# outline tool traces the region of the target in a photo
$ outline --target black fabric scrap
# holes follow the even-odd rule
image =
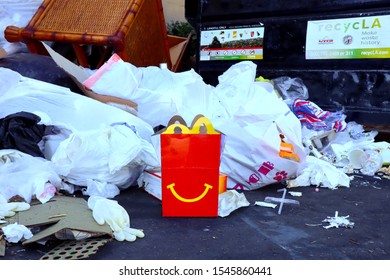
[[[44,157],[43,153],[39,148],[38,144],[42,139],[45,132],[46,126],[42,124],[38,124],[42,118],[32,113],[22,111],[17,113],[12,114],[0,119],[0,149],[15,149],[33,156],[40,157]]]

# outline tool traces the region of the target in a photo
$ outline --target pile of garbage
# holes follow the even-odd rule
[[[25,77],[12,70],[0,68],[0,198],[0,221],[5,224],[2,230],[8,242],[31,242],[55,233],[59,235],[73,223],[71,236],[85,236],[85,231],[94,232],[93,236],[107,234],[119,241],[133,241],[144,236],[143,231],[131,228],[128,213],[113,199],[123,190],[132,187],[144,187],[146,170],[155,170],[161,167],[160,142],[155,132],[162,127],[166,127],[172,116],[179,115],[189,123],[197,114],[202,114],[210,119],[216,129],[226,135],[221,156],[220,172],[227,175],[227,193],[221,196],[219,214],[224,217],[236,209],[249,205],[244,196],[245,190],[254,190],[276,183],[285,183],[286,188],[312,186],[334,189],[349,186],[355,172],[373,176],[385,165],[389,163],[389,142],[375,142],[376,131],[366,132],[362,126],[354,122],[347,122],[344,112],[328,112],[311,102],[307,88],[299,78],[282,77],[271,80],[256,76],[256,65],[249,61],[240,62],[232,66],[219,77],[219,84],[215,87],[204,83],[202,79],[194,70],[178,73],[174,73],[163,67],[136,67],[115,55],[103,66],[97,70],[84,69],[86,78],[82,81],[83,86],[94,93],[130,101],[137,104],[136,110],[114,102],[104,103],[73,92],[66,88]],[[42,207],[40,211],[45,211],[44,204],[55,203],[61,211],[50,220],[58,222],[52,229],[34,234],[26,227],[35,225],[19,223],[33,209]],[[91,223],[78,224],[65,218],[70,208],[63,208],[60,193],[70,195],[78,191],[89,197],[88,202],[78,202],[90,218]],[[86,224],[93,225],[93,230],[84,228]],[[95,229],[97,225],[106,225],[106,228]],[[39,204],[30,205],[33,200]]]

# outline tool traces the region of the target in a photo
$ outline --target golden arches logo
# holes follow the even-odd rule
[[[179,195],[174,188],[175,184],[173,183],[167,186],[167,188],[171,190],[172,194],[179,200],[183,202],[190,203],[196,202],[202,199],[207,194],[210,189],[212,189],[212,186],[206,183],[204,184],[205,188],[205,189],[201,195],[195,198],[191,198],[191,199],[184,198]]]

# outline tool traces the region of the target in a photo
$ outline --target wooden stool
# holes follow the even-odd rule
[[[70,44],[75,52],[78,64],[84,67],[90,67],[87,52],[92,47],[98,47],[102,49],[101,56],[95,68],[103,64],[113,52],[117,53],[123,60],[129,62],[138,67],[157,66],[166,62],[170,70],[173,67],[161,0],[63,0],[59,1],[53,0],[44,0],[26,27],[20,28],[13,26],[8,26],[5,31],[5,38],[10,42],[24,42],[32,53],[47,54],[46,50],[39,41],[47,41]]]

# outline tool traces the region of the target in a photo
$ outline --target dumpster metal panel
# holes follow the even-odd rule
[[[186,10],[186,16],[197,30],[198,38],[202,37],[202,32],[212,29],[218,30],[237,29],[258,25],[264,27],[264,36],[262,44],[262,57],[255,59],[241,57],[235,60],[209,60],[199,59],[202,46],[199,41],[196,69],[206,82],[214,85],[218,84],[218,76],[235,63],[245,60],[252,60],[257,66],[257,75],[271,79],[281,76],[300,77],[308,88],[310,100],[314,102],[325,110],[344,110],[349,120],[353,120],[365,125],[390,126],[390,53],[381,57],[366,58],[354,57],[307,59],[306,42],[308,34],[308,25],[316,21],[323,21],[330,24],[335,20],[357,20],[356,28],[360,27],[369,36],[373,26],[369,21],[377,19],[384,22],[380,27],[386,32],[390,32],[390,24],[386,24],[390,17],[390,1],[384,1],[297,1],[293,2],[277,1],[211,1],[198,1],[197,5],[192,2],[192,12]],[[390,49],[387,36],[381,38],[386,50]],[[197,9],[197,14],[193,11]]]

